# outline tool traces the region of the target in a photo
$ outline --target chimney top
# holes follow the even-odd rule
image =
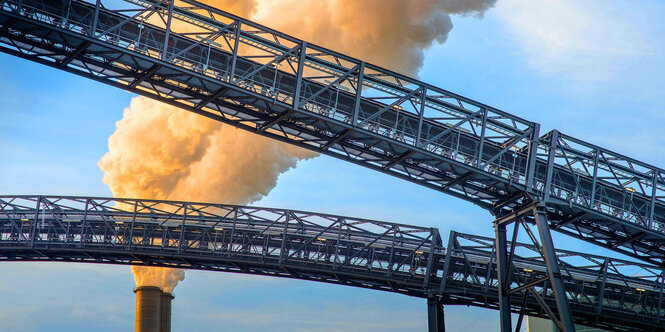
[[[134,289],[134,293],[137,293],[138,291],[149,290],[157,290],[161,292],[163,292],[162,288],[161,287],[153,286],[139,286],[141,287],[137,287]],[[169,294],[171,293],[166,293]]]

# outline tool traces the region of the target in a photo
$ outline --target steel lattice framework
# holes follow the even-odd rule
[[[415,182],[472,202],[499,215],[531,200],[547,201],[549,219],[554,229],[660,264],[665,254],[663,247],[665,216],[665,170],[621,155],[554,131],[539,138],[539,125],[450,92],[311,44],[194,1],[126,0],[123,8],[82,1],[3,0],[0,15],[0,41],[3,51],[157,99],[257,133],[305,147]]]
[[[566,330],[573,329],[551,237],[550,228],[662,267],[665,256],[665,170],[554,131],[541,136],[539,125],[473,100],[301,40],[191,0],[126,0],[122,1],[46,0],[0,0],[0,47],[2,51],[150,97],[238,127],[374,169],[464,199],[492,212],[496,217],[499,269],[503,266],[501,282],[504,329],[509,325],[507,277],[512,260],[507,253],[505,224],[517,222],[536,223],[552,289],[558,300],[558,318],[550,316]]]
[[[443,303],[469,305],[498,309],[499,299],[494,239],[451,232],[447,246],[443,246],[437,229],[309,212],[268,208],[187,202],[80,197],[32,196],[0,196],[0,261],[57,261],[164,266],[293,278],[380,290],[424,298],[434,298]],[[567,295],[576,322],[621,331],[658,330],[665,318],[663,303],[663,269],[652,265],[558,249],[557,254],[561,261]],[[513,284],[512,312],[547,318],[547,310],[556,310],[556,302],[552,293],[533,282],[546,277],[547,266],[533,245],[515,244]]]

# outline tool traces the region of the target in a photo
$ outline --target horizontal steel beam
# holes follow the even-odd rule
[[[155,0],[127,0],[134,16],[126,17],[127,8],[114,9],[112,3],[99,7],[85,1],[3,1],[0,13],[0,43],[2,51],[55,67],[166,102],[241,128],[327,154],[417,183],[469,201],[501,215],[533,200],[547,198],[552,221],[571,220],[555,230],[661,265],[665,254],[662,243],[665,238],[665,183],[663,170],[561,134],[538,137],[538,125],[453,93],[317,46],[299,40],[254,23],[193,1],[187,1],[188,7],[170,6]],[[163,22],[147,18],[160,15]],[[249,49],[242,54],[239,44]],[[162,23],[173,22],[168,30]]]
[[[256,133],[326,154],[416,183],[474,203],[501,216],[531,202],[545,199],[553,229],[655,264],[663,264],[665,253],[665,174],[662,169],[553,131],[539,138],[539,125],[454,93],[300,40],[214,8],[189,0],[182,6],[156,0],[129,0],[101,5],[83,0],[6,0],[0,6],[0,50],[5,52],[153,98]]]
[[[303,211],[232,205],[151,200],[55,196],[0,196],[0,261],[52,261],[161,266],[252,274],[309,280],[385,291],[423,298],[439,297],[443,303],[475,306],[498,309],[498,295],[494,241],[488,238],[453,232],[447,248],[439,240],[438,229]],[[662,296],[662,269],[645,263],[637,263],[558,249],[557,254],[562,263],[562,275],[576,323],[622,330],[637,330],[657,326],[665,313],[660,308]],[[537,250],[533,245],[516,244],[513,257],[511,310],[519,314],[522,302],[519,294],[526,288],[541,290],[535,281],[546,277],[546,263],[532,254]],[[532,298],[525,306],[526,314],[544,317],[538,302]],[[552,309],[557,310],[552,293],[545,292],[539,295]],[[439,286],[445,280],[447,285],[442,293]]]

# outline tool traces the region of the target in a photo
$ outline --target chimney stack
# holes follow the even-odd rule
[[[160,326],[162,295],[163,293],[161,288],[153,286],[143,286],[135,289],[136,297],[136,332],[160,332]],[[169,302],[169,319],[170,317],[170,300]]]
[[[171,308],[172,300],[174,299],[174,295],[170,293],[163,292],[161,296],[160,311],[160,332],[171,332]]]

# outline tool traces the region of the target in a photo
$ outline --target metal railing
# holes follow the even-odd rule
[[[417,297],[442,296],[444,303],[476,306],[498,309],[498,296],[494,239],[452,232],[446,246],[442,243],[437,229],[364,219],[293,210],[205,203],[108,198],[53,196],[0,196],[0,261],[64,261],[113,264],[134,264],[244,273],[309,280],[388,291]],[[633,331],[662,326],[663,311],[663,269],[652,265],[558,249],[566,291],[576,323],[613,329]],[[533,245],[516,244],[511,287],[517,289],[512,298],[512,312],[521,312],[522,296],[519,286],[546,275],[546,265]],[[537,286],[535,290],[552,308],[556,306],[553,295],[545,286]],[[523,306],[529,315],[544,317],[538,304],[532,299]]]

